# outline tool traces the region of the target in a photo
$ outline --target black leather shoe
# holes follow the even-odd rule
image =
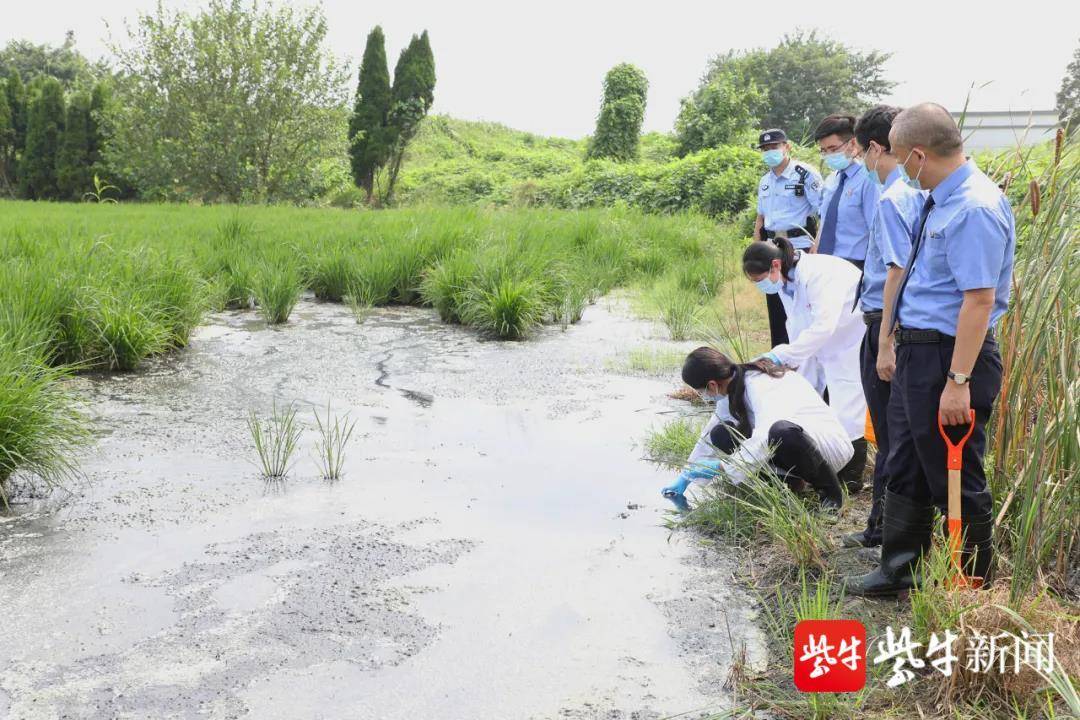
[[[917,584],[916,565],[930,547],[935,512],[933,506],[916,503],[905,497],[886,491],[884,499],[881,558],[879,567],[870,573],[859,576],[850,576],[843,579],[847,594],[870,597],[892,596],[912,588]]]
[[[854,449],[853,457],[838,473],[839,478],[846,486],[850,494],[854,494],[862,490],[864,483],[863,477],[865,473],[868,450],[867,441],[864,437],[852,442]]]

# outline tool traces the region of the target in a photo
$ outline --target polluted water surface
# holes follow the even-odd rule
[[[731,584],[731,562],[664,528],[668,503],[657,494],[669,475],[641,460],[640,439],[672,409],[672,379],[632,377],[610,370],[613,361],[644,342],[663,345],[653,325],[630,318],[618,301],[604,299],[570,329],[545,328],[527,342],[490,342],[461,327],[442,325],[428,309],[378,309],[359,325],[343,306],[301,301],[287,325],[275,328],[252,322],[250,313],[217,313],[195,332],[189,347],[132,373],[76,378],[97,438],[80,463],[82,478],[48,497],[27,500],[0,524],[0,599],[7,625],[0,651],[0,717],[25,718],[498,718],[615,718],[706,717],[731,705],[723,683],[736,653],[760,663],[763,651],[748,598]],[[265,418],[275,406],[294,405],[303,428],[295,465],[285,481],[260,481],[246,419],[251,410]],[[325,414],[328,402],[332,413],[356,421],[339,481],[319,478],[314,411]]]

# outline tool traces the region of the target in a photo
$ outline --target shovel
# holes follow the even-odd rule
[[[963,544],[961,514],[961,485],[962,453],[964,446],[974,430],[975,411],[970,409],[970,422],[966,433],[955,445],[947,434],[939,416],[938,421],[938,429],[946,444],[947,450],[948,490],[948,529],[950,556],[956,571],[955,575],[950,581],[950,588],[980,588],[984,578],[966,576],[963,571],[961,552]]]

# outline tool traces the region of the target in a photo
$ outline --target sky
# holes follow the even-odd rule
[[[889,100],[900,106],[931,99],[958,111],[971,91],[970,109],[1026,111],[1052,109],[1065,69],[1080,41],[1080,3],[1049,0],[1000,1],[900,0],[894,13],[887,2],[873,3],[869,11],[858,3],[789,2],[785,0],[731,3],[721,1],[553,0],[525,3],[508,0],[388,0],[381,3],[350,0],[324,0],[331,51],[358,66],[367,32],[377,23],[385,29],[390,67],[412,33],[429,30],[438,75],[434,111],[466,119],[488,120],[540,134],[577,137],[592,133],[605,72],[617,62],[632,62],[644,70],[650,82],[644,130],[670,131],[682,98],[694,89],[710,58],[725,51],[774,46],[786,32],[814,28],[855,49],[891,52],[885,76],[898,83]],[[16,38],[57,45],[71,29],[81,52],[93,58],[108,56],[108,42],[124,39],[124,20],[152,10],[158,0],[37,0],[30,2],[5,1],[0,44]],[[161,0],[169,7],[199,7],[199,0]]]

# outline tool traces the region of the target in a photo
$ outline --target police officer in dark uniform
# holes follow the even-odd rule
[[[760,134],[757,148],[761,151],[763,161],[770,169],[762,178],[759,184],[754,240],[763,241],[777,236],[786,237],[796,249],[807,250],[812,245],[817,229],[817,215],[821,201],[822,177],[812,166],[790,158],[790,145],[784,129],[769,129]],[[786,315],[778,295],[766,294],[772,348],[787,342]]]

